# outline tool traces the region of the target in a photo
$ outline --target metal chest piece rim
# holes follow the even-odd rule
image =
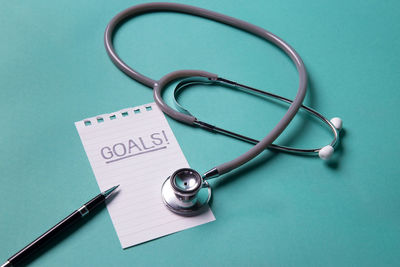
[[[172,212],[182,216],[195,216],[205,211],[211,198],[212,191],[208,182],[204,180],[202,176],[196,171],[190,168],[183,168],[176,171],[164,181],[161,190],[162,200],[166,207]]]

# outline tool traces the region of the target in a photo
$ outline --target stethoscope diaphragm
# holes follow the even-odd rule
[[[198,172],[189,168],[184,168],[176,171],[164,181],[161,191],[162,199],[167,208],[174,213],[185,216],[193,216],[203,212],[211,198],[211,188],[208,182],[204,180]]]

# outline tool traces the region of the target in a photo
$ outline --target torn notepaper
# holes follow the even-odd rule
[[[125,109],[114,113],[101,115],[76,122],[75,124],[101,191],[105,190],[115,185],[120,184],[118,195],[111,201],[107,205],[108,210],[122,247],[125,248],[179,231],[215,220],[213,213],[210,209],[198,216],[192,217],[182,217],[171,212],[164,206],[161,196],[161,187],[164,180],[176,170],[189,166],[163,114],[154,102],[143,106]]]

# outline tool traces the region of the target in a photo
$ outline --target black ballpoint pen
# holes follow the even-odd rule
[[[45,245],[49,241],[57,235],[65,230],[70,226],[80,220],[91,211],[100,204],[104,202],[119,185],[117,185],[101,193],[86,203],[77,210],[72,213],[53,227],[32,242],[14,255],[7,260],[1,267],[11,267],[16,266],[23,262],[34,253]]]

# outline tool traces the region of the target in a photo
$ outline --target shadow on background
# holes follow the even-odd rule
[[[338,169],[340,164],[340,160],[343,156],[345,153],[345,149],[343,143],[343,139],[346,134],[346,130],[342,128],[340,132],[339,133],[339,141],[336,147],[335,146],[335,151],[333,155],[332,159],[326,162],[326,165],[330,168],[334,170]]]

